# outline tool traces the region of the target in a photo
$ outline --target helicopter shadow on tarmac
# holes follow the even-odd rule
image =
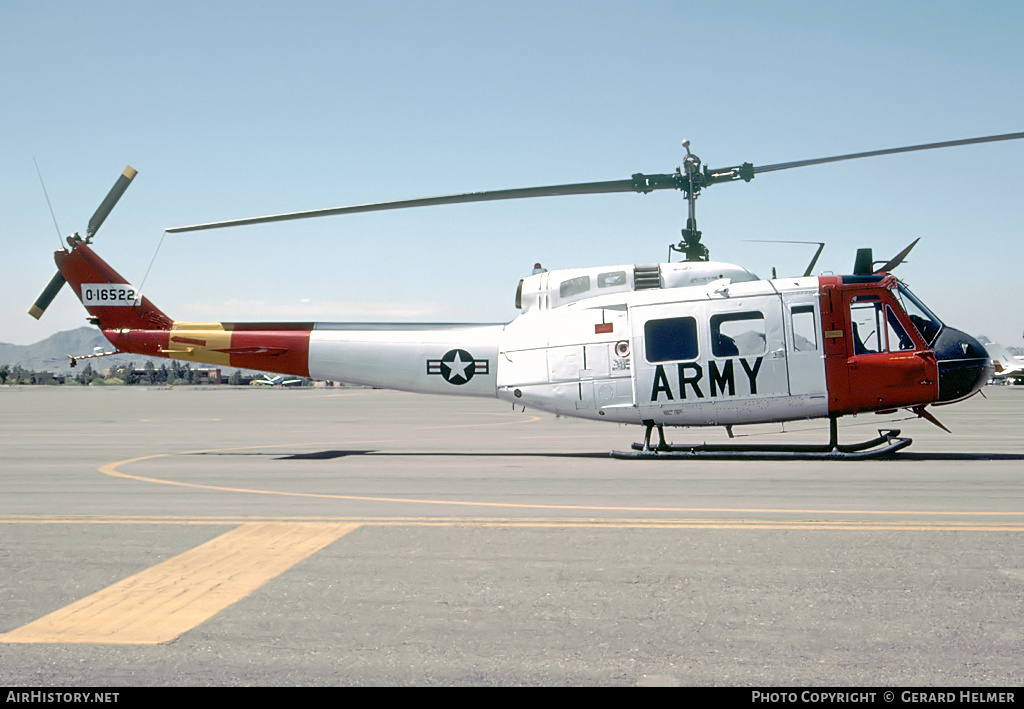
[[[279,453],[228,451],[222,452],[201,452],[193,455],[212,456],[248,456],[267,457],[276,460],[333,460],[342,458],[367,456],[378,457],[468,457],[493,458],[522,457],[551,458],[598,459],[610,458],[610,454],[606,452],[502,452],[437,451],[423,452],[410,451],[394,452],[375,450],[352,450],[336,449],[283,455]],[[874,460],[901,461],[965,461],[969,462],[992,461],[1024,461],[1024,453],[909,452],[900,452],[895,454],[879,456]],[[746,460],[779,460],[771,456],[753,454],[742,458]],[[715,456],[703,455],[700,459],[737,459],[733,456]],[[665,456],[664,460],[681,460]]]
[[[391,452],[376,450],[325,450],[306,453],[299,453],[283,455],[279,453],[227,451],[223,452],[207,451],[188,455],[213,456],[248,456],[265,457],[277,460],[331,460],[353,456],[394,457],[398,456],[406,457],[533,457],[574,458],[609,458],[609,453],[591,452],[461,452],[456,451],[404,452]]]

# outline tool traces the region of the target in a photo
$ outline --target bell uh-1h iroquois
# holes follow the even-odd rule
[[[880,430],[876,439],[848,445],[838,444],[837,419],[848,414],[909,410],[939,425],[927,406],[957,402],[977,392],[993,372],[990,358],[979,341],[943,323],[891,271],[903,260],[910,248],[876,268],[868,249],[860,249],[852,276],[811,276],[813,262],[802,276],[763,280],[739,266],[711,261],[696,226],[695,201],[702,188],[721,182],[749,181],[759,173],[863,157],[1024,138],[1023,132],[755,167],[750,163],[712,171],[690,152],[673,174],[633,175],[630,179],[471,193],[342,207],[172,228],[172,233],[340,214],[447,204],[546,196],[678,189],[689,199],[689,217],[679,245],[670,246],[669,263],[545,271],[523,278],[515,298],[522,313],[507,324],[248,323],[174,321],[139,293],[90,248],[94,234],[136,173],[129,166],[91,219],[85,239],[76,234],[54,255],[59,271],[30,311],[38,319],[66,280],[116,351],[423,393],[492,397],[561,415],[646,426],[645,439],[622,457],[722,456],[851,458],[891,453],[911,443],[896,430]],[[725,426],[731,433],[733,425],[828,418],[831,440],[822,445],[670,445],[664,439],[664,426]],[[672,250],[684,254],[685,261],[671,262]]]

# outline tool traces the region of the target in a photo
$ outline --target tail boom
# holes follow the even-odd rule
[[[281,323],[175,322],[144,297],[82,241],[55,253],[58,268],[88,311],[91,320],[118,351],[148,357],[172,359],[416,392],[496,397],[496,372],[498,364],[498,344],[505,327],[501,324],[465,324]]]

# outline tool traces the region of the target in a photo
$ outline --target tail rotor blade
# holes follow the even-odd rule
[[[115,183],[88,223],[86,238],[87,243],[91,240],[138,172],[129,165]]]
[[[42,293],[28,312],[35,318],[39,319],[64,285],[66,280],[62,273],[58,271],[51,280]]]

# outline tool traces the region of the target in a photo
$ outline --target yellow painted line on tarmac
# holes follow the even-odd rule
[[[202,623],[314,553],[359,527],[359,523],[249,522],[216,538],[17,629],[0,635],[0,643],[20,643],[158,644],[168,642]]]
[[[392,517],[294,517],[60,516],[0,515],[0,524],[150,524],[239,525],[229,532],[12,631],[0,634],[0,643],[23,644],[95,644],[152,645],[169,642],[206,621],[318,551],[356,529],[366,526],[473,527],[533,529],[618,529],[824,531],[890,532],[895,531],[1024,532],[1024,522],[930,521],[893,520],[889,521],[778,519],[650,519]]]
[[[217,491],[292,497],[338,499],[381,502],[401,502],[425,504],[438,504],[468,506],[509,507],[559,509],[620,509],[615,507],[604,508],[572,507],[549,505],[523,505],[499,503],[412,499],[345,495],[325,493],[304,493],[221,486],[175,481],[130,474],[120,471],[119,467],[143,461],[176,456],[193,455],[245,450],[294,447],[296,443],[283,443],[254,446],[244,446],[147,455],[106,464],[98,468],[99,472],[109,476],[151,483]],[[525,419],[492,423],[455,424],[434,426],[422,426],[415,430],[429,430],[470,428],[504,426],[541,421],[542,417],[532,416]],[[392,442],[391,438],[379,440],[345,441],[345,445],[363,445]],[[305,446],[313,445],[306,442]]]
[[[886,510],[800,509],[768,508],[640,507],[616,505],[576,505],[457,500],[348,495],[332,493],[298,492],[224,486],[178,481],[126,473],[118,468],[144,461],[181,456],[293,447],[297,445],[308,447],[316,444],[307,442],[300,444],[292,442],[153,454],[105,464],[98,469],[104,475],[143,482],[205,490],[286,497],[427,505],[464,507],[593,512],[623,512],[756,515],[764,514],[801,515],[831,515],[979,517],[1024,517],[1024,511]],[[488,423],[450,424],[417,427],[413,430],[434,430],[504,426],[541,421],[541,416],[530,416],[524,419]],[[517,436],[516,438],[592,438],[594,434],[564,435]],[[392,439],[343,441],[346,446],[392,443]],[[1002,531],[1019,531],[1012,522]],[[510,414],[487,413],[491,415],[506,416]]]
[[[723,513],[744,514],[877,515],[1016,517],[1024,516],[1023,511],[956,511],[934,510],[857,510],[823,509],[747,508],[653,507],[646,507],[521,503],[346,495],[334,493],[311,493],[222,486],[176,481],[125,473],[119,467],[148,460],[174,456],[242,450],[288,447],[295,444],[273,444],[269,445],[158,454],[137,457],[103,465],[98,470],[105,475],[150,483],[216,491],[289,497],[430,505],[444,505],[462,507],[551,510],[595,512]],[[359,441],[364,445],[378,441]],[[357,443],[347,442],[351,446]]]

